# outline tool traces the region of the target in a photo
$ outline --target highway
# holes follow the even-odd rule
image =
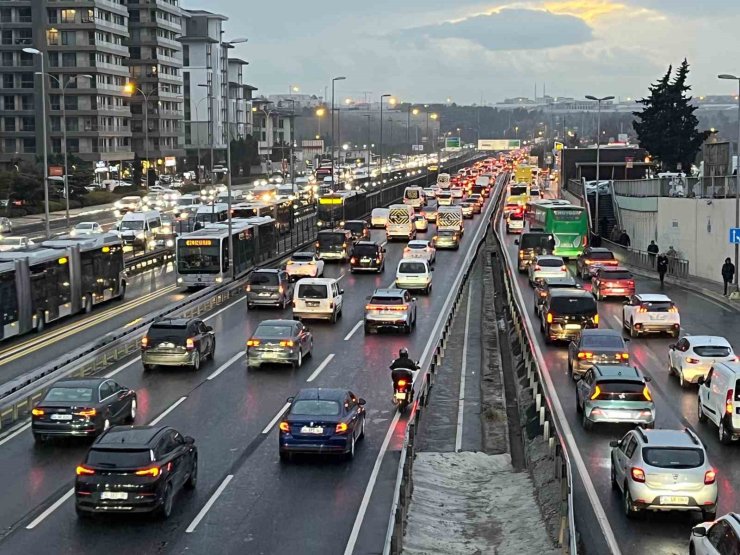
[[[589,506],[590,502],[585,490],[590,480],[597,497],[597,501],[608,519],[607,534],[611,533],[622,554],[664,555],[686,553],[691,528],[701,517],[687,513],[653,513],[636,520],[628,520],[623,511],[620,497],[610,486],[610,440],[621,438],[628,429],[622,426],[596,426],[592,432],[584,431],[576,412],[574,382],[567,372],[567,345],[547,346],[540,331],[538,318],[532,310],[533,295],[525,274],[518,274],[514,268],[518,290],[526,307],[536,341],[546,363],[544,370],[551,378],[577,448],[577,453],[571,453],[571,460],[582,459],[582,465],[573,464],[576,500],[577,527],[586,544],[586,553],[604,553],[607,548]],[[662,336],[633,339],[629,343],[632,363],[653,380],[649,385],[656,405],[656,428],[681,429],[688,426],[697,433],[706,447],[710,460],[718,471],[719,495],[718,516],[740,509],[740,467],[737,463],[737,446],[724,446],[719,443],[716,427],[697,422],[696,386],[681,390],[676,377],[668,374],[668,347],[677,340]],[[740,317],[738,313],[694,292],[668,285],[661,289],[658,280],[636,277],[637,293],[665,293],[676,303],[680,311],[683,335],[719,335],[728,338],[736,352],[740,352]],[[622,304],[621,298],[599,302],[600,327],[620,329]],[[516,260],[517,250],[513,236],[506,237],[502,222],[498,222],[501,237],[505,237],[506,248],[511,260]]]
[[[410,336],[385,334],[365,336],[361,325],[366,297],[376,288],[391,286],[404,243],[387,244],[386,271],[380,275],[349,274],[345,265],[327,264],[325,275],[339,277],[346,296],[342,318],[336,323],[308,323],[314,334],[314,353],[300,369],[273,366],[247,372],[243,355],[246,338],[262,319],[290,316],[290,310],[266,309],[247,311],[243,296],[206,317],[218,336],[216,359],[197,372],[161,369],[144,375],[138,357],[125,361],[108,372],[119,382],[138,390],[138,423],[162,423],[194,437],[199,451],[199,482],[196,492],[178,496],[172,518],[163,524],[148,518],[105,518],[78,522],[71,497],[75,469],[87,447],[86,443],[55,443],[36,447],[26,424],[0,440],[0,467],[8,478],[0,486],[0,553],[37,553],[51,549],[56,553],[204,553],[216,551],[220,553],[377,553],[382,551],[404,429],[390,401],[391,387],[388,365],[401,346],[407,346],[413,358],[421,357],[479,226],[485,225],[483,215],[468,221],[460,251],[440,251],[430,296],[418,295],[418,326]],[[286,398],[306,386],[346,387],[367,400],[367,434],[351,463],[309,457],[285,466],[278,463],[276,423],[286,407]],[[373,239],[384,241],[384,232],[373,230]],[[418,237],[432,237],[434,226]]]

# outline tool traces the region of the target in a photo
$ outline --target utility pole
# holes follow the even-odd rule
[[[387,97],[391,97],[391,94],[382,94],[380,98],[380,130],[379,153],[379,158],[380,178],[382,183],[383,171],[383,165],[382,167],[383,159],[383,99]]]

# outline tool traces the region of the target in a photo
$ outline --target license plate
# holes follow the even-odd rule
[[[689,497],[679,496],[661,496],[660,500],[662,505],[688,505],[689,501]]]
[[[617,289],[612,289],[613,292],[618,293],[623,293],[624,291],[624,289],[620,288],[615,288]]]
[[[579,330],[581,329],[581,325],[579,324],[566,324],[565,329],[568,330]]]
[[[258,296],[263,297],[269,297],[270,295],[270,293],[268,292],[260,292],[258,295]]]
[[[660,321],[665,319],[665,315],[661,314],[650,314],[650,319],[656,321]]]
[[[361,263],[369,263],[371,259],[364,257],[362,258],[361,259]]]
[[[311,307],[318,307],[320,304],[320,302],[316,301],[307,301],[306,304],[306,306]]]
[[[164,348],[168,349],[170,348],[174,348],[175,346],[174,344],[169,342],[164,342],[166,343],[161,343],[157,346],[160,348]]]
[[[402,400],[406,398],[406,393],[404,392],[396,392],[395,394],[395,398],[399,400]]]
[[[303,426],[301,429],[301,433],[308,434],[323,434],[323,428],[321,427],[315,427]]]
[[[279,353],[275,352],[266,352],[262,354],[262,358],[269,359],[275,359],[279,358]]]
[[[53,414],[50,416],[51,420],[62,421],[67,421],[72,420],[72,415],[70,414]]]
[[[125,500],[129,497],[127,492],[111,492],[107,491],[101,493],[101,499],[106,500]]]

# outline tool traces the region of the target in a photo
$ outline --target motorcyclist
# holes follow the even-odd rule
[[[395,387],[395,385],[400,378],[401,379],[413,380],[414,372],[419,369],[414,361],[409,358],[408,350],[403,346],[399,351],[399,356],[391,363],[390,368],[392,372],[392,379]]]

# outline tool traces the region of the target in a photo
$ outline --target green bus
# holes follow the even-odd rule
[[[582,253],[587,244],[589,232],[588,217],[585,208],[568,204],[563,204],[557,202],[541,202],[532,204],[532,212],[530,224],[530,230],[540,230],[553,235],[555,242],[555,248],[553,254],[565,258],[576,258]]]

